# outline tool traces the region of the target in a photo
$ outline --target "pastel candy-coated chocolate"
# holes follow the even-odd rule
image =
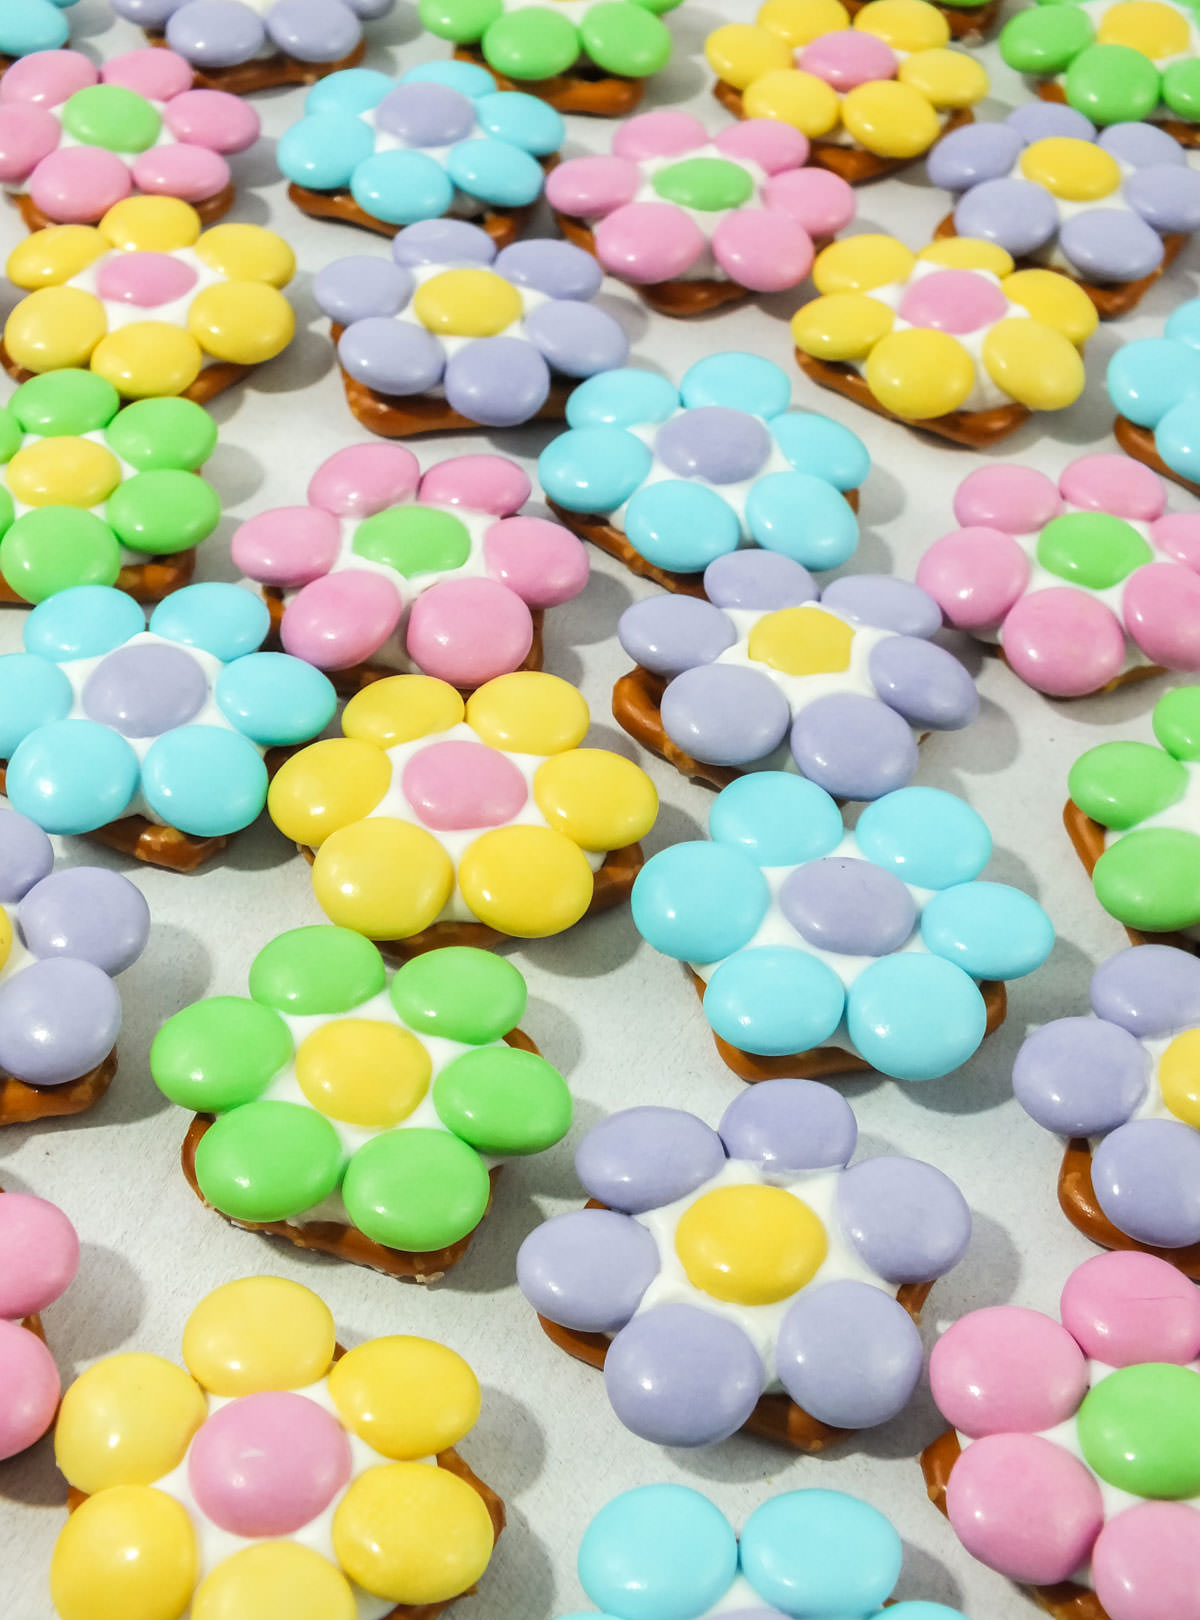
[[[58,1085],[77,1078],[96,1066],[114,1045],[121,1023],[121,1000],[108,975],[92,963],[63,956],[39,960],[0,984],[0,1070],[36,1085]]]
[[[420,20],[430,32],[457,45],[478,45],[489,67],[515,80],[541,80],[571,71],[581,56],[605,72],[631,78],[645,78],[667,65],[673,41],[659,14],[671,11],[680,0],[621,0],[587,7],[580,16],[536,7],[531,17],[526,7],[499,5],[480,7],[467,0],[424,0],[419,7]]]
[[[4,1396],[0,1403],[0,1462],[26,1449],[44,1434],[53,1421],[61,1389],[59,1374],[50,1351],[36,1335],[15,1321],[0,1319],[0,1375],[3,1379]]]
[[[0,24],[0,53],[17,59],[35,52],[54,50],[66,44],[69,32],[69,19],[62,14],[76,0],[16,0]]]
[[[575,1166],[581,1182],[591,1196],[624,1213],[636,1214],[686,1196],[712,1177],[723,1166],[725,1154],[720,1137],[695,1116],[681,1110],[646,1105],[617,1112],[587,1133],[576,1152]]]
[[[1162,336],[1141,339],[1125,344],[1114,353],[1107,372],[1108,394],[1117,411],[1135,424],[1153,430],[1157,451],[1173,473],[1188,481],[1200,476],[1200,438],[1196,435],[1200,412],[1197,402],[1200,386],[1200,299],[1192,299],[1176,307],[1167,321]]]
[[[2,1192],[0,1196],[0,1252],[5,1260],[0,1280],[0,1317],[14,1322],[45,1309],[64,1292],[78,1271],[79,1241],[72,1224],[57,1206],[29,1194]]]
[[[340,1423],[305,1395],[272,1390],[250,1396],[211,1415],[194,1440],[188,1456],[188,1481],[202,1511],[224,1530],[243,1537],[281,1536],[297,1531],[322,1512],[349,1481],[352,1467],[350,1445]]]
[[[336,62],[350,53],[362,39],[361,20],[386,15],[392,0],[271,0],[263,6],[252,6],[240,0],[115,0],[117,13],[147,28],[164,29],[170,47],[196,66],[209,70],[237,66],[252,59],[266,44],[308,63]]]
[[[1033,1433],[1054,1428],[1074,1414],[1088,1386],[1086,1358],[1069,1332],[1050,1317],[1019,1306],[996,1306],[973,1311],[949,1327],[936,1342],[930,1357],[931,1390],[941,1412],[954,1427],[972,1438],[1009,1431]],[[1030,1368],[1037,1368],[1037,1378],[1025,1376]]]
[[[801,1295],[790,1307],[781,1325],[777,1347],[777,1373],[793,1401],[820,1420],[836,1427],[867,1428],[888,1421],[906,1406],[919,1380],[923,1358],[920,1336],[907,1312],[894,1299],[868,1284],[842,1279]]]
[[[608,1210],[581,1210],[539,1227],[536,1241],[525,1241],[518,1254],[518,1283],[524,1295],[539,1312],[576,1331],[609,1333],[621,1327],[634,1314],[647,1287],[659,1271],[656,1247],[647,1230]]]

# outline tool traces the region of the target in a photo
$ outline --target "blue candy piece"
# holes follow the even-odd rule
[[[471,67],[489,80],[488,93],[479,94],[476,104],[476,116],[483,131],[501,141],[508,142],[535,156],[550,156],[560,148],[566,137],[566,126],[561,114],[546,102],[534,96],[515,91],[501,92],[495,90],[484,70]],[[445,64],[466,67],[470,64]]]
[[[388,74],[365,68],[352,68],[331,74],[315,83],[307,93],[304,104],[306,115],[337,113],[353,116],[373,109],[393,89],[395,81]]]
[[[934,1602],[917,1600],[898,1603],[872,1616],[870,1620],[968,1620],[962,1611]]]
[[[809,1051],[825,1042],[838,1028],[845,1005],[845,992],[840,980],[825,963],[804,951],[784,946],[765,946],[741,950],[721,963],[711,976],[703,1000],[704,1011],[714,1032],[735,1047],[764,1056],[781,1056]]]
[[[738,951],[752,938],[768,909],[769,893],[765,878],[753,860],[739,849],[723,844],[692,842],[674,845],[655,854],[637,875],[631,897],[633,919],[639,931],[655,949],[683,961],[702,963],[718,961]]]
[[[265,805],[268,780],[264,762],[252,743],[238,733],[213,726],[189,725],[157,737],[142,761],[143,790],[148,804],[165,822],[192,836],[203,838],[225,835],[241,830],[255,820]]]
[[[256,652],[237,659],[219,672],[213,696],[225,717],[253,742],[265,747],[291,745],[310,740],[328,724],[336,711],[337,693],[326,675],[304,661],[282,653]]]
[[[1155,444],[1159,454],[1170,469],[1181,476],[1193,480],[1200,479],[1200,397],[1189,395],[1167,412],[1159,422],[1155,434]]]
[[[646,560],[660,568],[680,572],[701,572],[712,561],[737,549],[740,537],[738,517],[721,495],[706,485],[686,480],[663,480],[638,489],[630,499],[624,519],[625,537]]]
[[[355,168],[349,184],[353,198],[365,211],[388,223],[409,226],[418,222],[438,218],[447,212],[453,202],[454,186],[441,164],[422,151],[393,149],[366,156]]]
[[[1005,979],[1023,976],[1043,964],[1054,944],[1054,927],[1034,898],[1011,886],[989,882],[969,882],[937,892],[925,907],[921,920],[921,937],[930,951],[953,962],[975,979]]]
[[[36,52],[61,48],[67,44],[70,26],[60,8],[74,4],[76,0],[17,0],[14,5],[11,0],[4,16],[0,18],[0,53],[17,58]]]
[[[6,791],[12,806],[50,833],[77,834],[93,831],[125,814],[138,787],[138,758],[129,743],[114,731],[90,721],[61,719],[39,727],[20,743],[8,762]]]
[[[41,726],[65,719],[73,705],[73,692],[69,680],[56,664],[34,654],[15,653],[0,657],[0,759],[9,759],[23,738]]]
[[[465,140],[450,150],[445,159],[446,171],[456,187],[498,209],[522,207],[535,201],[542,191],[544,172],[534,157],[510,142],[493,138]]]
[[[842,494],[823,478],[801,472],[779,472],[760,477],[750,489],[746,502],[746,522],[753,539],[766,549],[786,555],[816,571],[834,568],[847,560],[855,550],[859,541],[857,517]]]
[[[372,318],[379,320],[395,315],[406,306],[414,290],[414,279],[407,269],[386,259],[362,255],[354,255],[330,262],[313,279],[313,295],[322,312],[330,319],[345,327]]]
[[[788,408],[791,398],[791,380],[787,373],[773,363],[753,354],[731,351],[708,356],[692,365],[683,375],[679,388],[680,397],[686,407],[722,406],[742,410],[763,418],[774,417]]]
[[[1164,326],[1164,333],[1167,338],[1177,341],[1192,349],[1200,349],[1200,298],[1194,298],[1178,306],[1168,318]]]
[[[974,879],[990,859],[992,840],[988,828],[977,812],[956,796],[934,788],[911,786],[898,790],[868,805],[857,822],[856,837],[861,852],[869,859],[893,871],[906,882],[922,889],[945,889]]]
[[[632,1489],[613,1499],[595,1516],[581,1540],[578,1558],[578,1576],[589,1598],[600,1607],[620,1612],[624,1620],[693,1620],[723,1597],[734,1579],[738,1563],[738,1541],[723,1513],[701,1493],[679,1485],[659,1484]]]
[[[97,657],[114,650],[147,628],[143,609],[125,593],[108,586],[80,586],[61,591],[35,606],[25,621],[24,640],[26,651],[61,662],[79,658]]]
[[[907,951],[871,962],[846,993],[847,1030],[860,1055],[874,1068],[897,1079],[918,1081],[941,1077],[964,1063],[977,1049],[986,1031],[986,1009],[979,988],[966,972],[940,957]]]
[[[399,80],[399,84],[422,83],[438,83],[473,99],[482,98],[495,93],[495,81],[485,68],[477,64],[452,60],[436,60],[417,65],[406,71]]]
[[[758,1593],[786,1614],[797,1616],[860,1615],[883,1604],[899,1579],[903,1556],[901,1538],[883,1513],[838,1491],[811,1489],[785,1493],[762,1504],[747,1520],[741,1536],[741,1568]]]
[[[1173,341],[1169,336],[1142,340],[1119,347],[1108,364],[1107,386],[1112,403],[1121,414],[1137,425],[1152,428],[1177,404],[1200,391],[1200,354],[1185,343]]]
[[[740,777],[718,794],[710,809],[709,828],[711,839],[743,849],[761,867],[786,866],[821,858],[839,846],[845,831],[840,812],[832,798],[823,789],[789,772],[759,772]]]
[[[189,586],[169,596],[156,607],[150,619],[150,631],[168,640],[201,649],[226,662],[256,650],[265,638],[270,626],[269,613],[262,598],[235,585],[224,583],[204,583]]]
[[[331,108],[327,111],[310,114],[284,132],[277,145],[277,161],[284,176],[295,183],[317,191],[341,190],[349,185],[358,165],[370,157],[374,149],[373,135],[367,125],[352,113]]]
[[[599,426],[570,430],[549,443],[538,459],[538,478],[548,497],[570,511],[609,514],[626,502],[646,477],[652,462],[651,451],[634,436],[617,427]]]
[[[634,368],[624,367],[590,378],[573,391],[567,403],[566,417],[569,427],[578,429],[608,425],[622,427],[663,422],[679,408],[679,397],[674,387],[664,378],[654,373]]]
[[[856,489],[865,481],[870,469],[870,457],[866,446],[856,434],[841,424],[818,414],[792,411],[771,421],[771,430],[777,445],[796,471],[820,478],[841,491]]]

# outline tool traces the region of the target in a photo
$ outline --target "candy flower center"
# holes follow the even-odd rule
[[[914,280],[905,290],[899,309],[900,316],[911,325],[956,334],[970,333],[999,321],[1006,315],[1007,302],[999,287],[983,276],[964,270],[941,270]]]
[[[745,169],[724,159],[697,157],[671,164],[653,175],[653,189],[665,200],[697,211],[714,212],[737,208],[748,202],[754,194],[753,181]]]
[[[426,281],[417,289],[411,306],[417,319],[430,331],[443,336],[484,337],[497,335],[522,318],[523,302],[519,290],[502,277],[483,269],[461,269],[442,272]]]
[[[1189,33],[1186,19],[1173,9],[1154,0],[1127,0],[1108,10],[1098,23],[1097,38],[1099,43],[1124,46],[1140,52],[1153,60],[1186,52],[1189,44]]]
[[[701,1291],[725,1302],[748,1305],[763,1305],[778,1302],[801,1290],[815,1275],[827,1255],[827,1238],[821,1221],[808,1205],[784,1189],[751,1185],[720,1188],[703,1195],[685,1211],[676,1228],[675,1248],[689,1281]]]
[[[346,1018],[321,1025],[302,1041],[296,1053],[296,1079],[309,1102],[327,1116],[366,1128],[387,1129],[408,1118],[426,1094],[432,1073],[432,1061],[419,1039],[394,1024],[363,1018]]]
[[[1159,1063],[1158,1080],[1164,1103],[1175,1116],[1195,1128],[1200,1128],[1200,1029],[1192,1029],[1176,1037],[1163,1053]]]
[[[787,675],[800,676],[841,672],[849,668],[854,632],[850,625],[828,613],[808,607],[793,607],[768,614],[751,629],[747,645],[750,658]]]
[[[1078,1438],[1086,1461],[1103,1481],[1138,1497],[1180,1500],[1200,1495],[1200,1375],[1190,1368],[1162,1363],[1148,1363],[1124,1367],[1103,1378],[1085,1397],[1077,1417]]]

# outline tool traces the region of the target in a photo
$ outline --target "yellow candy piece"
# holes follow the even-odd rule
[[[491,830],[473,841],[460,860],[458,879],[463,898],[479,920],[502,933],[521,938],[539,938],[556,934],[572,926],[584,915],[593,897],[594,877],[579,846],[561,833],[548,828],[521,825]]]
[[[872,394],[888,411],[904,420],[928,420],[956,410],[964,404],[974,387],[975,375],[971,356],[955,338],[935,330],[913,328],[886,335],[868,356],[865,375]]]
[[[945,268],[984,270],[1000,278],[1010,275],[1014,267],[1014,261],[1008,252],[994,243],[981,239],[966,237],[952,237],[934,241],[921,250],[917,257],[922,261],[934,263]]]
[[[228,279],[254,281],[280,288],[288,284],[296,272],[295,256],[288,243],[274,232],[255,225],[224,223],[211,228],[202,235],[196,245],[197,258]]]
[[[872,0],[854,17],[853,26],[878,37],[897,51],[909,53],[945,46],[950,38],[949,25],[941,13],[925,0]]]
[[[1074,201],[1096,201],[1118,190],[1122,179],[1120,167],[1111,154],[1089,141],[1068,137],[1050,137],[1034,142],[1023,151],[1019,165],[1022,173],[1028,180],[1042,185],[1056,197]]]
[[[200,291],[190,305],[187,319],[189,332],[205,351],[216,359],[242,365],[256,365],[273,358],[285,348],[295,333],[295,318],[291,305],[277,289],[259,282],[219,282]]]
[[[34,441],[19,450],[8,464],[7,481],[12,495],[27,506],[64,505],[87,509],[105,502],[122,480],[120,463],[108,449],[92,440],[66,436]]]
[[[719,28],[709,35],[705,43],[705,56],[718,78],[742,91],[765,74],[791,68],[793,57],[788,44],[774,33],[748,24],[730,24]]]
[[[743,94],[743,113],[748,118],[767,118],[792,125],[811,139],[835,129],[840,117],[840,103],[836,92],[822,80],[809,73],[794,69],[765,74],[749,86]]]
[[[813,1278],[826,1257],[828,1245],[823,1224],[808,1205],[784,1189],[755,1185],[722,1187],[701,1196],[684,1211],[675,1231],[675,1249],[690,1283],[701,1291],[723,1301],[746,1305],[763,1305],[778,1302],[799,1291]]]
[[[813,281],[819,293],[868,292],[874,288],[905,281],[911,273],[915,260],[913,253],[893,237],[881,234],[863,234],[832,243],[817,256],[813,268]]]
[[[757,14],[758,26],[769,30],[783,39],[794,48],[802,47],[823,34],[841,30],[850,26],[850,15],[839,0],[767,0]]]
[[[1192,1029],[1175,1038],[1161,1055],[1158,1066],[1158,1081],[1164,1102],[1173,1115],[1193,1127],[1200,1127],[1200,1030]]]
[[[280,831],[299,845],[317,848],[336,830],[362,820],[381,801],[391,784],[391,763],[379,747],[349,737],[320,740],[286,760],[271,782],[268,794],[268,812]]]
[[[558,677],[540,672],[517,672],[495,678],[476,690],[466,703],[466,720],[483,742],[512,752],[548,755],[578,746],[587,732],[590,720],[587,704],[576,688]]]
[[[497,335],[522,318],[524,305],[521,293],[513,284],[502,277],[484,269],[457,269],[443,272],[422,283],[413,295],[412,306],[416,318],[430,331],[443,336],[485,337]]]
[[[495,1539],[491,1520],[480,1496],[466,1482],[445,1469],[417,1462],[398,1462],[369,1469],[352,1482],[334,1513],[332,1532],[336,1555],[347,1574],[368,1592],[397,1604],[420,1605],[446,1602],[474,1585],[487,1569]]]
[[[1175,9],[1152,0],[1127,0],[1122,4],[1114,5],[1097,22],[1097,43],[1126,46],[1154,60],[1187,52],[1189,48],[1189,32],[1186,17]]]
[[[780,610],[767,615],[754,626],[748,639],[747,649],[750,657],[788,675],[801,676],[844,671],[849,668],[854,634],[851,626],[826,611],[802,606]]]
[[[110,207],[99,223],[98,230],[112,247],[127,251],[153,251],[167,253],[193,246],[200,236],[201,220],[193,207],[177,199],[163,196],[132,196]]]
[[[251,1277],[224,1284],[206,1295],[191,1312],[184,1329],[182,1350],[185,1363],[198,1382],[215,1395],[233,1397],[257,1392],[301,1389],[324,1377],[333,1359],[336,1341],[334,1320],[327,1306],[313,1291],[296,1282],[277,1277]]]
[[[313,888],[318,902],[331,921],[375,939],[403,939],[418,933],[435,922],[454,891],[454,866],[443,848],[426,829],[385,816],[361,820],[334,832],[318,850],[313,868]]]
[[[463,699],[453,687],[436,678],[420,675],[401,675],[371,683],[350,700],[343,713],[342,723],[344,734],[383,749],[448,730],[462,721],[466,712]]]
[[[433,1068],[429,1054],[414,1035],[396,1025],[370,1019],[344,1018],[322,1025],[303,1040],[296,1053],[296,1077],[302,1091],[313,1106],[331,1118],[366,1127],[389,1128],[409,1116],[427,1092]]]
[[[658,806],[657,793],[647,774],[629,760],[604,750],[574,749],[546,760],[535,773],[532,796],[550,825],[587,851],[605,852],[630,845],[646,834],[654,824]]]
[[[887,305],[862,293],[833,293],[816,299],[799,309],[791,321],[793,340],[801,351],[814,357],[833,362],[864,359],[879,340],[890,331],[894,322],[894,313]]]
[[[347,1580],[325,1557],[309,1548],[283,1539],[248,1546],[219,1563],[197,1588],[190,1620],[303,1620],[356,1620],[358,1610],[353,1591]]]
[[[1005,280],[1003,288],[1006,297],[1028,310],[1033,319],[1060,332],[1071,344],[1080,345],[1095,332],[1098,322],[1098,315],[1092,302],[1079,286],[1067,277],[1049,270],[1031,269],[1016,272]]]
[[[11,252],[6,265],[6,275],[15,285],[27,290],[58,285],[79,274],[107,251],[107,242],[96,228],[83,225],[50,226],[27,237]]]
[[[174,1498],[144,1486],[121,1486],[89,1499],[70,1515],[55,1544],[50,1567],[51,1599],[61,1620],[180,1620],[191,1602],[198,1566],[196,1540],[187,1511]]]
[[[37,373],[71,367],[86,367],[93,352],[106,333],[107,322],[103,304],[91,294],[70,286],[52,286],[39,289],[18,303],[8,318],[4,331],[4,341],[11,358],[18,367]]]
[[[190,333],[163,321],[149,320],[129,324],[101,339],[92,355],[91,368],[108,381],[123,395],[130,398],[148,398],[179,395],[185,391],[197,377],[203,363],[203,351]]]
[[[153,1354],[127,1353],[106,1358],[85,1371],[65,1392],[55,1431],[55,1458],[68,1483],[89,1495],[118,1485],[148,1485],[166,1475],[181,1462],[191,1438],[208,1414],[204,1396],[194,1380],[178,1366]]]
[[[843,97],[840,110],[843,128],[867,151],[884,158],[907,159],[925,152],[938,138],[941,128],[937,114],[926,97],[910,85],[896,80],[879,80],[856,86]]]
[[[1083,391],[1085,379],[1083,363],[1076,348],[1056,330],[1037,321],[1013,318],[1001,321],[986,334],[982,348],[982,362],[993,382],[1016,401],[1032,410],[1061,409],[1073,403]]]
[[[944,48],[936,48],[917,52],[900,63],[897,75],[899,82],[917,91],[938,109],[956,111],[974,106],[986,96],[989,88],[989,77],[977,60],[963,51]]]
[[[451,1448],[472,1429],[480,1413],[481,1393],[477,1377],[464,1359],[449,1348],[427,1339],[402,1334],[370,1340],[338,1360],[329,1378],[329,1392],[344,1426],[381,1454],[396,1461],[426,1459]]]
[[[0,968],[6,963],[11,952],[14,937],[12,924],[7,912],[0,906]]]

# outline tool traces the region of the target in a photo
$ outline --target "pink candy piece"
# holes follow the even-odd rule
[[[709,135],[703,124],[689,114],[672,111],[657,111],[633,117],[619,126],[612,142],[613,155],[636,160],[680,155],[708,143]]]
[[[314,505],[336,515],[363,518],[410,499],[416,492],[420,479],[420,465],[415,456],[403,446],[387,444],[366,444],[352,446],[337,452],[322,463],[308,484],[307,498]]]
[[[73,1280],[79,1264],[79,1239],[70,1221],[57,1206],[32,1195],[2,1191],[0,1195],[0,1318],[15,1320],[37,1313],[56,1300]],[[0,1377],[0,1392],[5,1386]]]
[[[622,207],[597,224],[594,234],[597,256],[605,268],[622,279],[639,284],[653,284],[677,278],[691,268],[705,250],[705,237],[697,224],[681,209],[670,203],[642,202]]]
[[[319,577],[304,586],[285,609],[280,637],[285,651],[324,670],[349,669],[374,656],[396,630],[404,605],[399,591],[388,579],[365,570],[349,569]]]
[[[904,293],[898,313],[906,321],[915,326],[935,329],[954,334],[964,334],[979,330],[1003,318],[1007,310],[1007,302],[998,286],[978,274],[964,270],[937,270],[911,283]]]
[[[1184,1502],[1143,1502],[1115,1516],[1103,1529],[1094,1547],[1092,1572],[1096,1593],[1111,1620],[1200,1620],[1200,1513]]]
[[[528,607],[515,593],[496,581],[485,579],[445,579],[429,589],[412,605],[407,632],[407,650],[421,671],[461,687],[475,687],[492,678],[518,669],[532,647],[533,625]]]
[[[738,122],[720,132],[712,143],[727,157],[755,162],[768,176],[799,167],[806,162],[809,152],[809,142],[801,132],[790,125],[771,119],[751,119]]]
[[[245,1537],[285,1536],[300,1529],[323,1511],[351,1478],[352,1453],[345,1432],[331,1415],[306,1396],[288,1392],[268,1392],[246,1396],[218,1410],[196,1431],[187,1462],[189,1483],[200,1509],[224,1530]]]
[[[1057,488],[1049,478],[1034,469],[1008,464],[982,468],[970,474],[959,486],[954,499],[954,512],[959,523],[965,526],[981,525],[1013,534],[1033,533],[1039,530],[1062,510]]]
[[[764,186],[763,201],[769,210],[786,214],[814,238],[830,237],[855,219],[856,199],[853,189],[841,178],[824,170],[798,168],[772,177]]]
[[[960,629],[993,631],[998,628],[1029,582],[1030,568],[1026,556],[1012,537],[996,528],[978,526],[964,528],[937,541],[922,558],[916,571],[916,582],[937,601],[950,625]]]
[[[28,181],[29,194],[38,208],[58,223],[92,223],[100,219],[108,209],[128,196],[134,187],[129,167],[114,153],[102,148],[81,146],[53,151],[37,165]]]
[[[1167,555],[1176,559],[1200,573],[1200,513],[1166,513],[1151,525],[1150,536],[1152,543]]]
[[[1174,670],[1193,671],[1200,669],[1200,577],[1176,563],[1164,561],[1150,564],[1136,570],[1125,584],[1122,603],[1126,628],[1140,649],[1151,662]]]
[[[233,561],[243,574],[261,583],[287,588],[303,585],[326,574],[336,561],[340,550],[341,524],[330,512],[315,506],[296,506],[273,509],[257,515],[239,526],[232,537],[231,552]]]
[[[489,572],[523,600],[531,608],[544,608],[558,605],[576,596],[586,585],[589,575],[587,548],[562,525],[537,517],[516,515],[493,524],[483,535],[483,553]]]
[[[1053,697],[1077,697],[1097,691],[1122,672],[1125,664],[1125,637],[1120,624],[1102,600],[1068,586],[1039,590],[1018,601],[1004,621],[1002,637],[1003,652],[1013,670],[1032,687]],[[1194,582],[1200,596],[1200,581]]]
[[[935,1344],[930,1359],[930,1378],[933,1397],[943,1415],[955,1428],[973,1438],[1008,1431],[1034,1433],[1054,1427],[1074,1414],[1088,1388],[1088,1364],[1070,1334],[1053,1319],[1036,1311],[1010,1306],[977,1309],[955,1322]]]
[[[57,118],[45,108],[11,102],[0,104],[0,183],[11,184],[24,182],[36,166],[56,150],[60,136],[60,128]],[[7,80],[0,80],[1,87]]]
[[[551,206],[570,215],[586,218],[600,218],[633,200],[640,182],[640,171],[636,163],[624,158],[612,156],[591,156],[567,161],[551,172],[546,181],[545,194]]]
[[[518,510],[532,492],[529,478],[517,464],[504,457],[487,454],[476,454],[450,458],[436,464],[425,473],[420,483],[420,498],[424,503],[446,506],[462,506],[474,511],[505,517]]]
[[[101,75],[89,60],[80,53],[72,50],[57,50],[32,53],[11,63],[0,82],[0,103],[36,104],[48,108],[60,105],[78,90],[92,86],[99,82]]]
[[[50,1352],[37,1336],[15,1322],[0,1319],[0,1462],[29,1447],[46,1432],[53,1420],[61,1390],[59,1375]]]
[[[121,86],[152,101],[164,102],[191,90],[194,78],[192,66],[183,57],[171,50],[148,47],[123,53],[106,62],[100,75],[105,83]]]
[[[201,146],[179,144],[172,146],[153,148],[139,155],[132,166],[132,180],[139,190],[147,194],[170,196],[191,203],[199,203],[219,195],[230,183],[230,172],[224,157]]]
[[[197,279],[196,272],[186,264],[166,253],[135,251],[111,255],[101,263],[96,276],[96,290],[100,297],[148,308],[158,307],[183,297],[193,289]]]
[[[717,224],[712,237],[712,250],[715,261],[735,283],[757,292],[778,292],[794,287],[807,276],[814,256],[812,240],[805,229],[789,216],[772,210],[745,208],[729,214]]]
[[[507,823],[523,806],[528,795],[525,780],[520,771],[504,755],[479,743],[462,740],[436,742],[413,755],[403,769],[401,786],[407,799],[424,824],[435,831],[460,830],[498,826]]]
[[[261,125],[257,112],[241,98],[225,92],[202,89],[186,89],[165,107],[163,114],[165,127],[178,140],[224,154],[240,152],[250,147],[259,136]],[[157,57],[168,53],[155,50],[149,53]]]
[[[1077,1267],[1068,1279],[1059,1302],[1062,1321],[1087,1356],[1115,1368],[1150,1361],[1185,1364],[1200,1356],[1200,1290],[1168,1262],[1147,1254],[1119,1251],[1095,1256]]]
[[[847,28],[822,35],[805,47],[798,57],[797,67],[823,80],[838,92],[846,92],[861,84],[895,77],[900,61],[888,45],[876,36],[859,29]]]
[[[956,1461],[947,1484],[946,1503],[949,1520],[966,1549],[982,1562],[1017,1581],[1046,1586],[1067,1579],[1084,1562],[1103,1522],[1102,1496],[1095,1478],[1080,1460],[1049,1440],[1026,1434],[995,1434],[970,1443]]]
[[[1162,479],[1148,467],[1120,454],[1097,454],[1078,459],[1065,468],[1060,477],[1059,486],[1063,499],[1080,508],[1100,511],[1132,521],[1151,521],[1162,515],[1166,505],[1166,490]]]

